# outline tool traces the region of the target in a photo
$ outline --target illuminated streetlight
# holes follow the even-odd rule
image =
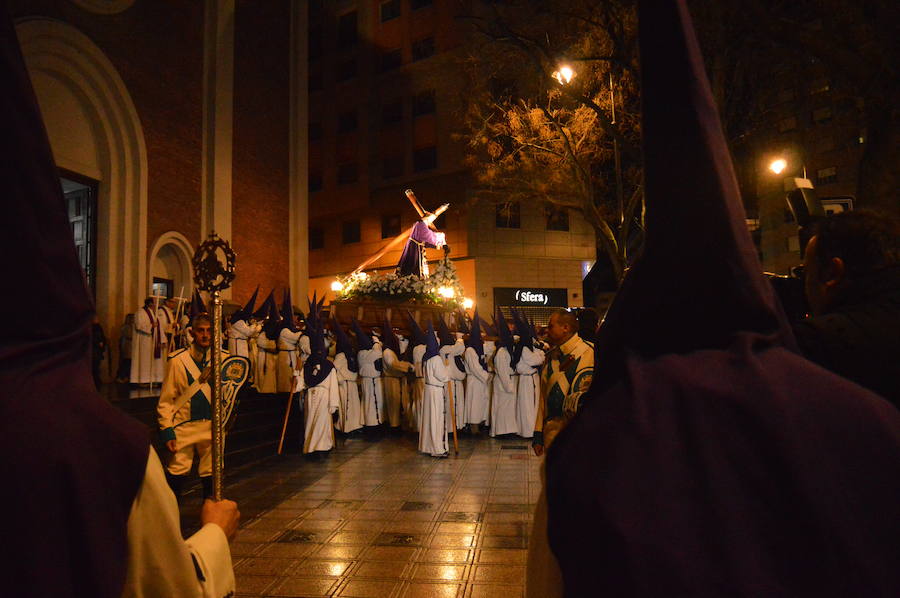
[[[787,165],[786,159],[779,158],[774,160],[770,163],[769,168],[773,173],[777,174],[781,174],[785,169]]]
[[[473,308],[474,304],[473,300],[469,298],[464,298],[463,301],[463,305],[464,309],[468,310]]]
[[[343,290],[343,285],[340,281],[336,280],[331,283],[331,290],[335,292],[339,292]]]
[[[561,65],[558,71],[554,71],[552,74],[553,78],[557,80],[559,84],[564,85],[570,83],[574,77],[576,73],[570,66],[566,65]]]

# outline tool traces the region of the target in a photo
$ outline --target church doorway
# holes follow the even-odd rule
[[[97,195],[98,185],[97,181],[66,171],[60,171],[60,180],[67,206],[69,220],[80,264],[93,295],[96,296],[97,262]]]
[[[152,294],[168,297],[189,297],[193,288],[193,272],[192,263],[193,249],[189,241],[182,235],[175,231],[169,231],[158,238],[151,249],[150,256],[150,273]]]

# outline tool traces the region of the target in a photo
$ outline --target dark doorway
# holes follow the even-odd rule
[[[96,295],[97,233],[97,181],[61,170],[60,179],[67,206],[69,220],[80,263],[92,292]]]

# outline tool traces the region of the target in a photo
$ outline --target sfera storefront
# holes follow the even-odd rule
[[[511,316],[510,309],[514,308],[524,313],[538,325],[546,325],[550,315],[555,309],[568,308],[568,290],[564,288],[512,287],[494,287],[494,305],[500,308],[506,318]]]

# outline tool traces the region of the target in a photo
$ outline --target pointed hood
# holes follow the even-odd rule
[[[196,316],[209,313],[206,305],[198,289],[194,289],[191,303],[189,317],[190,315],[190,322],[193,323],[193,320]]]
[[[263,329],[264,333],[269,340],[277,340],[283,327],[281,317],[272,294],[270,294],[270,299],[265,307],[266,307],[265,323],[263,325]]]
[[[351,316],[351,324],[357,339],[357,345],[359,351],[372,349],[374,345],[373,341],[370,335],[365,332],[355,317]]]
[[[476,309],[472,320],[472,324],[465,342],[466,347],[472,347],[480,357],[484,357],[484,343],[481,334],[481,326],[482,322]]]
[[[425,334],[409,310],[406,310],[406,313],[410,329],[410,345],[414,347],[420,345],[426,344],[426,339]]]
[[[382,336],[381,341],[384,348],[393,350],[399,357],[401,352],[400,347],[399,340],[394,332],[390,323],[386,315],[383,317],[382,330]]]
[[[334,368],[333,364],[328,359],[325,345],[324,330],[321,319],[321,304],[317,302],[314,296],[310,303],[310,312],[307,318],[307,327],[306,332],[310,342],[310,355],[304,363],[303,370],[304,380],[307,386],[311,388],[323,382]]]
[[[0,251],[5,257],[4,274],[13,287],[0,295],[5,321],[0,347],[0,408],[7,422],[0,440],[0,467],[4,472],[3,507],[10,514],[4,523],[4,540],[12,549],[4,552],[4,584],[15,595],[120,597],[127,570],[127,521],[146,470],[150,444],[146,427],[112,406],[96,391],[91,374],[91,333],[94,305],[79,263],[59,176],[10,16],[3,2],[0,6],[0,175],[3,181]],[[39,438],[39,450],[28,452],[27,460],[21,460],[22,447],[34,445]],[[61,547],[69,547],[68,558],[59,558]]]
[[[269,315],[270,311],[270,305],[274,304],[274,289],[270,291],[270,292],[257,311],[253,312],[252,315],[255,319],[260,320],[266,319]]]
[[[294,321],[294,312],[291,297],[290,288],[286,288],[283,295],[283,300],[280,314],[282,319],[282,326],[289,329],[292,332],[297,332],[298,329]]]
[[[469,334],[470,330],[468,323],[466,314],[464,312],[460,311],[457,318],[457,330],[461,333],[465,334]]]
[[[439,341],[441,346],[451,346],[456,343],[456,339],[450,331],[443,317],[438,317],[438,333]]]
[[[439,355],[439,346],[431,320],[429,320],[427,328],[424,334],[424,337],[426,349],[422,360],[423,364],[429,359]]]
[[[496,323],[493,321],[489,322],[483,318],[482,323],[482,327],[487,335],[487,336],[497,338],[498,334]]]
[[[499,307],[497,307],[495,316],[496,326],[499,339],[497,343],[497,347],[504,347],[512,353],[514,342],[513,336],[503,315]]]
[[[241,320],[247,320],[252,316],[258,292],[260,288],[258,284],[250,299],[242,308],[238,310],[231,316],[230,321],[232,324]]]
[[[633,352],[646,357],[727,346],[738,331],[753,331],[793,345],[793,339],[772,289],[764,277],[746,222],[741,196],[693,30],[685,8],[669,2],[664,8],[642,9],[641,22],[642,126],[646,212],[646,240],[642,255],[626,276],[597,337],[598,369],[594,376],[609,384],[619,375],[626,352]]]
[[[351,340],[342,327],[336,317],[332,319],[333,323],[332,327],[335,337],[336,342],[335,355],[343,353],[347,361],[349,369],[354,372],[358,372],[357,352],[353,350],[353,346]]]

